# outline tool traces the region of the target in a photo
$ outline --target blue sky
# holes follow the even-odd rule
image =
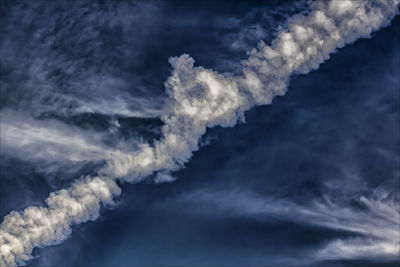
[[[199,141],[200,147],[181,169],[174,168],[163,183],[153,174],[131,184],[122,179],[116,182],[122,191],[113,204],[102,209],[96,221],[72,226],[72,235],[58,245],[33,249],[34,258],[27,262],[27,266],[397,266],[399,246],[395,236],[399,234],[399,169],[400,163],[399,92],[399,17],[395,17],[389,26],[338,50],[316,70],[306,74],[293,74],[286,95],[275,97],[271,105],[253,107],[245,113],[245,120],[232,127],[210,127]],[[262,40],[269,45],[295,14],[309,12],[307,4],[300,1],[239,2],[235,4],[221,1],[192,3],[186,2],[112,2],[102,3],[36,1],[4,4],[0,42],[4,57],[2,67],[2,96],[1,217],[32,205],[41,207],[49,193],[69,186],[77,177],[96,174],[116,152],[130,153],[162,137],[164,106],[168,104],[164,83],[171,74],[170,57],[187,53],[196,60],[195,64],[222,73],[240,74],[240,60],[247,57],[246,52]]]

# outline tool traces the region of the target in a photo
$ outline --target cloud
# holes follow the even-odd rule
[[[133,154],[111,159],[106,168],[100,171],[97,176],[80,179],[69,188],[51,193],[46,201],[47,207],[28,207],[22,212],[13,212],[6,216],[1,226],[1,265],[14,265],[22,263],[30,258],[33,248],[59,243],[69,235],[71,225],[93,220],[98,217],[100,206],[112,203],[112,197],[120,194],[120,190],[115,181],[138,182],[156,172],[166,173],[182,168],[198,148],[198,141],[208,128],[217,126],[232,127],[239,121],[244,120],[244,112],[256,105],[270,104],[275,95],[284,95],[291,75],[298,73],[305,74],[316,68],[330,56],[337,49],[362,37],[369,37],[371,32],[389,24],[392,18],[397,14],[399,1],[381,1],[373,4],[366,1],[323,1],[312,3],[310,14],[294,16],[288,24],[288,30],[281,31],[270,47],[261,41],[257,49],[252,50],[248,59],[243,61],[243,75],[221,74],[202,67],[195,67],[193,59],[187,55],[171,58],[172,74],[165,84],[169,98],[162,120],[165,124],[162,128],[162,137],[151,144],[144,144]]]
[[[246,52],[250,50],[262,39],[265,43],[270,43],[278,32],[283,29],[282,24],[292,16],[300,13],[305,14],[308,10],[308,0],[303,0],[299,1],[288,1],[275,3],[272,1],[266,4],[266,6],[256,7],[252,9],[242,17],[232,17],[228,19],[220,19],[219,22],[220,31],[224,33],[220,41],[231,50],[235,52]]]
[[[95,113],[150,118],[162,115],[163,97],[158,96],[147,87],[145,91],[137,82],[133,82],[136,76],[129,71],[138,59],[148,34],[139,25],[148,29],[153,27],[162,6],[139,2],[135,3],[125,2],[104,4],[80,1],[59,3],[29,2],[6,3],[8,12],[2,19],[4,26],[0,33],[1,38],[0,47],[2,55],[2,69],[4,80],[1,92],[4,97],[1,101],[1,107],[10,107],[28,112],[35,117],[54,115],[64,117],[84,113]],[[112,41],[105,33],[114,34]]]
[[[67,126],[59,122],[52,120],[41,121],[32,119],[23,114],[2,109],[2,115],[1,125],[1,135],[2,153],[13,155],[26,160],[36,160],[55,162],[71,161],[69,162],[96,161],[103,160],[118,156],[118,153],[123,154],[114,148],[105,146],[102,141],[103,135],[96,133],[82,130],[76,127]],[[134,147],[134,143],[130,144]]]
[[[159,210],[168,206],[168,201],[176,201],[195,214],[202,213],[210,217],[231,216],[250,218],[263,221],[276,219],[295,222],[306,225],[312,225],[353,234],[346,237],[337,237],[317,248],[310,248],[314,250],[312,261],[319,261],[337,259],[353,259],[384,258],[395,259],[399,252],[399,242],[400,234],[398,230],[400,217],[400,212],[397,199],[387,192],[380,190],[375,191],[368,197],[361,195],[354,197],[354,193],[346,192],[353,195],[350,199],[358,201],[363,208],[358,208],[340,200],[334,194],[327,194],[321,199],[314,200],[309,203],[297,203],[290,200],[281,200],[263,196],[251,191],[236,189],[224,189],[218,192],[211,189],[206,189],[184,194],[176,199],[170,199],[159,204]]]
[[[111,205],[113,196],[120,195],[120,190],[113,180],[96,177],[91,177],[77,181],[67,190],[61,190],[50,194],[46,201],[48,208],[38,207],[29,207],[25,209],[23,213],[15,212],[11,212],[4,220],[1,225],[1,237],[2,241],[1,252],[3,266],[21,264],[31,258],[30,254],[35,247],[41,246],[58,244],[70,234],[71,230],[70,226],[76,224],[96,219],[99,215],[100,203],[104,205]],[[2,242],[7,240],[7,244]]]

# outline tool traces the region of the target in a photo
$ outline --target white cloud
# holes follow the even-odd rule
[[[23,263],[30,258],[33,248],[45,246],[60,242],[68,236],[71,225],[95,219],[98,215],[101,204],[110,203],[113,195],[119,195],[119,189],[115,183],[116,178],[123,181],[136,182],[157,171],[164,173],[182,168],[198,148],[198,140],[205,132],[207,127],[221,126],[232,127],[242,118],[245,111],[256,105],[269,104],[274,96],[285,94],[291,73],[307,73],[316,68],[337,49],[362,37],[368,37],[371,32],[389,24],[397,12],[399,1],[384,1],[373,3],[366,1],[353,1],[346,4],[336,5],[337,1],[320,1],[313,3],[310,13],[306,16],[300,15],[293,17],[289,23],[288,31],[283,30],[269,47],[262,42],[257,49],[252,50],[248,59],[243,62],[243,76],[235,77],[229,74],[220,74],[201,67],[194,67],[194,60],[187,55],[169,59],[174,71],[165,84],[169,97],[165,114],[162,119],[165,124],[162,129],[162,138],[152,145],[146,144],[131,155],[111,159],[107,167],[101,171],[102,177],[87,178],[77,181],[69,188],[52,193],[46,201],[47,207],[28,207],[22,212],[13,212],[6,216],[0,228],[1,233],[0,264],[9,266]],[[328,223],[335,219],[328,214],[324,214]]]

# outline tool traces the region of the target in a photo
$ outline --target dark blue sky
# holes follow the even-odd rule
[[[359,246],[357,242],[374,242],[367,233],[371,227],[399,226],[400,222],[386,224],[387,209],[373,210],[391,202],[399,213],[400,140],[399,117],[400,18],[396,17],[390,26],[374,33],[370,39],[362,39],[341,49],[315,71],[293,77],[286,95],[274,99],[272,105],[253,108],[246,113],[246,122],[231,128],[210,128],[201,141],[204,145],[186,165],[185,169],[172,173],[178,179],[173,183],[154,184],[150,178],[139,184],[121,184],[123,192],[113,207],[103,210],[98,220],[73,227],[73,235],[62,244],[35,250],[36,257],[27,266],[367,266],[396,266],[400,263],[397,257],[342,253],[337,247],[338,242],[349,244],[349,249]],[[187,53],[196,59],[196,64],[220,71],[236,71],[239,62],[260,38],[270,42],[287,17],[306,9],[301,2],[260,1],[232,3],[220,1],[181,2],[139,2],[137,6],[121,7],[125,2],[90,7],[94,22],[90,25],[78,15],[84,2],[58,2],[49,4],[38,1],[4,4],[1,35],[1,49],[12,55],[2,68],[2,109],[17,111],[42,121],[52,120],[104,135],[101,142],[114,145],[120,140],[151,140],[159,136],[161,121],[146,110],[150,102],[156,111],[165,97],[163,83],[169,75],[168,57]],[[21,152],[6,148],[1,153],[1,216],[30,205],[40,205],[49,193],[67,185],[77,176],[93,172],[102,162],[64,162],[33,159],[21,156]],[[108,98],[114,94],[122,94],[131,105],[128,109],[141,115],[109,114],[100,110],[93,113],[75,112],[75,102],[61,101],[59,95],[72,95],[91,103]],[[92,86],[85,83],[90,74],[107,79],[112,76],[124,81],[120,87],[117,80],[110,85],[118,87],[117,91],[109,90],[107,82]],[[39,28],[62,41],[46,45],[44,39],[34,39]],[[40,77],[41,73],[56,87],[50,96]],[[126,21],[108,28],[114,16]],[[68,62],[76,62],[77,67],[71,74],[67,70]],[[47,66],[43,71],[31,68],[41,61]],[[121,126],[116,132],[112,130],[114,120]]]

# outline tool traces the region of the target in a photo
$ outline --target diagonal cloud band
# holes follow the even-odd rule
[[[99,171],[98,176],[80,178],[68,188],[51,193],[43,207],[29,207],[22,211],[14,211],[5,217],[0,227],[0,266],[11,266],[20,265],[32,258],[32,249],[57,244],[67,238],[71,232],[71,226],[97,219],[101,206],[112,204],[112,199],[122,192],[115,181],[137,183],[152,174],[156,174],[155,182],[172,181],[170,172],[183,168],[184,164],[190,160],[193,152],[199,149],[199,140],[208,128],[217,126],[232,127],[239,121],[244,121],[244,112],[256,105],[269,105],[275,96],[285,94],[291,75],[296,73],[305,74],[319,67],[335,50],[360,38],[367,38],[374,31],[389,24],[398,11],[400,0],[360,1],[317,1],[312,3],[310,12],[306,15],[297,15],[290,19],[287,30],[282,30],[270,46],[260,41],[259,46],[251,51],[249,57],[242,62],[242,75],[238,76],[229,73],[221,74],[202,67],[195,67],[193,59],[187,54],[171,58],[172,74],[165,83],[169,97],[166,108],[167,112],[162,118],[164,125],[162,129],[162,138],[150,144],[146,144],[132,154],[114,152],[114,157],[108,161],[106,167]]]

